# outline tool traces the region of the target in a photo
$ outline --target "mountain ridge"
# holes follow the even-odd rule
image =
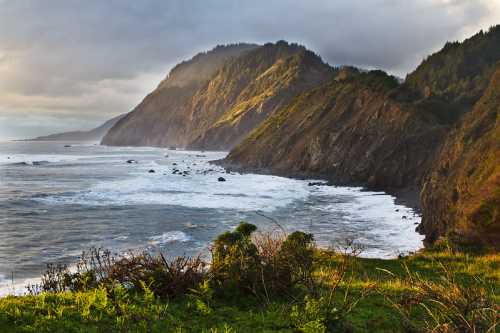
[[[42,136],[26,140],[27,141],[84,141],[99,142],[114,125],[127,115],[123,114],[110,119],[99,126],[95,128],[88,131],[72,131],[52,134],[50,135]]]
[[[228,150],[240,141],[260,122],[295,95],[327,80],[333,75],[334,69],[322,61],[320,57],[297,44],[289,44],[283,40],[257,47],[249,47],[239,54],[232,52],[217,63],[219,67],[213,70],[205,81],[199,80],[181,85],[167,83],[176,76],[176,70],[137,106],[128,116],[117,123],[103,139],[102,143],[106,145],[139,145],[188,147],[194,149]],[[215,56],[217,48],[208,53],[195,56],[198,62],[208,55]],[[189,62],[177,68],[190,71]]]

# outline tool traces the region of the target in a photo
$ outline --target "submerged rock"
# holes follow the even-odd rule
[[[147,172],[150,173],[155,173],[155,170],[151,169]]]

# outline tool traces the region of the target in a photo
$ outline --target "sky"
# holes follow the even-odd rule
[[[379,68],[402,77],[415,68],[427,55],[440,49],[446,41],[462,40],[478,31],[500,23],[500,0],[213,0],[0,0],[0,140],[24,138],[70,130],[90,129],[112,117],[129,111],[166,76],[170,68],[179,62],[216,45],[237,42],[263,43],[282,39],[303,44],[321,55],[323,60],[333,65],[352,65],[368,68]]]

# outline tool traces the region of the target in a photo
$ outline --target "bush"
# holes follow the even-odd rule
[[[234,292],[236,289],[249,292],[256,294],[258,289],[259,267],[260,263],[257,248],[251,239],[251,235],[257,229],[254,225],[246,223],[242,223],[232,232],[226,232],[220,235],[215,241],[211,250],[212,254],[211,277],[211,281],[215,284],[215,288],[224,291],[229,291]]]
[[[177,257],[169,261],[161,254],[154,256],[147,252],[136,253],[130,252],[120,255],[112,255],[110,251],[97,248],[93,248],[83,253],[76,266],[76,272],[71,272],[66,265],[59,265],[49,264],[46,271],[42,276],[40,284],[28,286],[28,292],[34,295],[44,292],[79,291],[84,291],[103,286],[112,291],[117,286],[121,286],[130,291],[143,293],[145,284],[157,296],[163,298],[171,297],[185,294],[188,290],[196,287],[202,282],[206,274],[206,263],[199,257]]]
[[[295,231],[287,237],[274,237],[270,234],[260,234],[252,239],[252,235],[256,230],[256,226],[246,223],[242,223],[232,232],[226,232],[217,238],[212,249],[212,258],[211,275],[215,288],[219,290],[234,292],[235,289],[259,296],[264,295],[267,299],[274,294],[282,294],[299,284],[312,285],[313,281],[312,277],[314,248],[313,235]]]

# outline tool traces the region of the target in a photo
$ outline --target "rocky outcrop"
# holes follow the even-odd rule
[[[127,115],[123,114],[113,118],[107,121],[100,126],[94,129],[87,131],[77,131],[67,132],[38,137],[27,141],[72,141],[95,142],[99,142],[114,125],[121,119]]]
[[[219,61],[220,68],[203,72],[206,77],[204,81],[198,77],[196,83],[187,79],[191,75],[182,75],[182,85],[169,82],[181,76],[174,69],[168,78],[132,112],[115,126],[103,140],[103,144],[118,145],[175,146],[197,149],[228,150],[238,143],[270,114],[287,103],[296,95],[331,79],[334,70],[313,53],[298,45],[281,41],[275,44],[270,43],[260,47],[247,48],[237,56],[233,53],[223,61]],[[192,72],[190,65],[185,64],[183,70]]]
[[[425,184],[422,191],[422,203],[424,214],[420,230],[426,234],[429,241],[434,241],[440,236],[449,234],[461,241],[491,245],[500,248],[500,97],[500,64],[496,70],[485,93],[475,106],[448,136],[437,157],[432,167],[432,171]]]

